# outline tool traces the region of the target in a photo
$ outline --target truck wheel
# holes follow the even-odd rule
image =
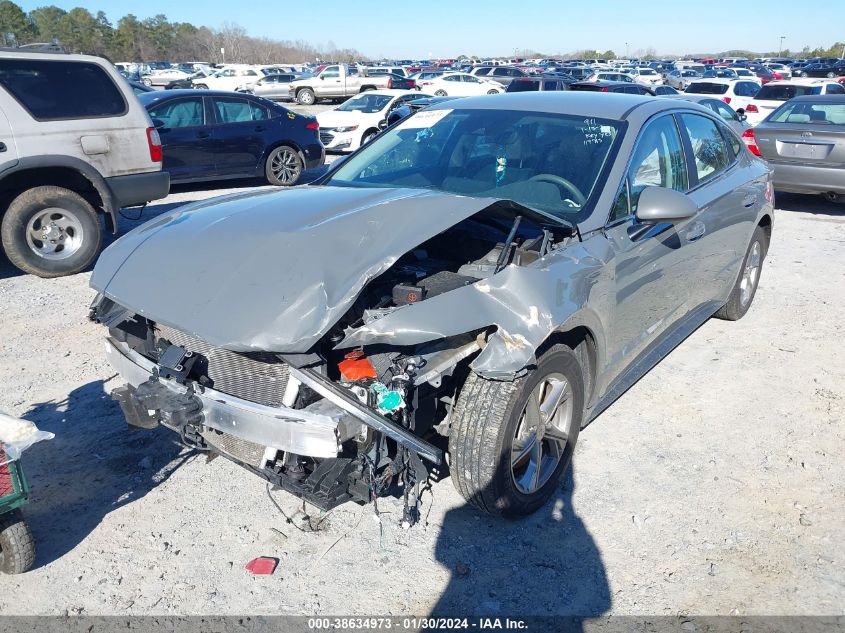
[[[300,178],[304,168],[304,163],[299,153],[294,148],[283,145],[272,150],[268,156],[265,166],[265,176],[270,184],[281,186],[291,186],[296,184]]]
[[[469,503],[486,512],[512,518],[530,514],[542,506],[553,493],[572,456],[583,417],[585,394],[583,372],[576,356],[568,346],[559,344],[551,347],[538,359],[537,366],[526,375],[512,382],[489,381],[470,372],[453,409],[449,440],[450,468],[453,484]]]
[[[309,88],[303,88],[297,93],[296,98],[297,102],[301,105],[309,106],[314,104],[316,100],[314,92]]]
[[[13,511],[0,516],[0,572],[7,574],[18,574],[27,571],[35,561],[35,544],[32,534],[19,509]]]
[[[441,89],[437,90],[434,93],[435,96],[447,96],[447,92],[445,90]]]
[[[208,86],[206,84],[200,83],[196,83],[198,84],[193,84],[193,87],[197,89],[206,90],[208,89]]]
[[[41,186],[24,191],[13,200],[3,217],[0,232],[3,247],[11,263],[25,272],[42,277],[57,277],[77,273],[87,268],[97,257],[101,243],[101,226],[95,210],[82,196],[68,189],[52,186]]]

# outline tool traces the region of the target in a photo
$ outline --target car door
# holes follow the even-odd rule
[[[209,177],[214,174],[214,156],[212,144],[212,127],[206,113],[202,94],[198,95],[167,99],[153,103],[147,110],[158,131],[163,145],[163,170],[168,171],[172,181]]]
[[[450,96],[467,96],[466,88],[469,84],[463,82],[464,75],[450,75],[442,78],[444,85],[440,89],[445,91]]]
[[[332,96],[343,96],[343,81],[339,65],[333,65],[325,68],[320,74],[314,83],[315,87],[314,91],[317,96],[327,97]]]
[[[686,229],[689,240],[695,236],[694,247],[698,252],[694,265],[688,274],[697,281],[689,287],[689,310],[715,301],[714,311],[720,306],[735,282],[757,215],[764,202],[765,182],[751,182],[737,160],[741,147],[731,131],[722,130],[721,123],[705,115],[684,112],[679,117],[687,151],[691,189],[688,194],[700,211]]]
[[[605,234],[614,252],[615,315],[607,336],[609,369],[612,375],[618,375],[661,336],[671,325],[686,314],[690,286],[698,280],[689,279],[690,261],[695,256],[687,235],[689,220],[676,225],[668,223],[646,225],[635,218],[639,196],[647,186],[663,187],[685,192],[689,190],[689,177],[684,145],[675,118],[670,114],[663,114],[649,121],[641,131],[635,145],[625,178],[605,228]]]
[[[247,175],[255,173],[264,154],[265,144],[264,136],[269,126],[269,111],[265,106],[246,98],[213,96],[211,100],[215,119],[213,127],[213,138],[215,169],[216,175]]]

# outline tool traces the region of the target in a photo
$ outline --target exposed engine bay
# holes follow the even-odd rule
[[[468,361],[485,346],[490,328],[410,346],[374,345],[338,348],[348,333],[397,310],[404,310],[435,297],[488,279],[508,266],[529,266],[574,234],[566,227],[549,225],[508,208],[491,207],[420,243],[365,285],[348,311],[311,348],[300,353],[238,352],[212,346],[192,334],[136,314],[101,295],[93,304],[90,318],[109,327],[111,344],[122,351],[121,364],[131,357],[152,365],[148,379],[116,389],[112,395],[119,402],[130,425],[149,429],[161,424],[179,433],[183,443],[196,449],[229,458],[276,485],[325,510],[346,501],[371,502],[386,494],[401,494],[405,501],[405,521],[412,524],[417,520],[420,489],[431,475],[443,472],[443,437],[448,435],[450,410],[468,370]],[[234,419],[229,410],[220,413],[214,399],[215,392],[260,406],[263,416],[277,408],[288,423],[293,411],[321,424],[331,423],[335,447],[312,452],[293,439],[286,445],[268,440],[271,434],[260,431],[243,415]]]

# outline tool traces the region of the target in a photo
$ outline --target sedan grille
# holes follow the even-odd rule
[[[212,383],[211,387],[216,390],[245,400],[268,406],[276,407],[281,406],[289,374],[289,366],[271,353],[240,353],[211,346],[200,339],[184,332],[158,324],[155,329],[156,344],[161,339],[201,355],[207,359],[208,365],[206,373]]]

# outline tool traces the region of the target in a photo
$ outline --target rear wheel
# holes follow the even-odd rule
[[[201,83],[198,83],[193,85],[193,87],[197,89],[206,90],[208,89],[208,86],[205,84]]]
[[[464,384],[453,411],[449,442],[450,470],[454,485],[467,501],[483,511],[508,517],[518,517],[532,513],[544,504],[553,493],[572,456],[583,417],[585,388],[582,370],[575,353],[566,345],[554,345],[542,354],[535,369],[513,382],[490,381],[471,373]]]
[[[489,95],[498,94],[499,92],[499,91],[495,89],[491,89],[487,91],[488,96]]]
[[[268,156],[265,166],[265,175],[269,183],[280,186],[291,186],[296,184],[299,180],[304,170],[304,163],[298,151],[291,147],[283,145],[272,150]]]
[[[442,89],[439,89],[434,92],[435,97],[436,96],[447,96],[447,92],[446,91]]]
[[[142,78],[141,83],[146,86],[149,87],[153,86],[152,85],[152,81],[148,78],[144,77],[146,78]]]
[[[832,78],[836,77],[836,75],[833,71],[827,73],[827,78]]]
[[[374,139],[378,135],[378,131],[374,129],[368,129],[364,134],[361,142],[361,146],[365,145]]]
[[[741,268],[740,274],[737,280],[727,303],[716,312],[715,316],[723,320],[736,321],[743,317],[749,309],[756,293],[763,264],[768,246],[766,235],[763,229],[759,225],[754,232]]]
[[[828,202],[840,204],[845,203],[845,195],[833,192],[826,192],[821,195]]]
[[[32,534],[20,511],[15,510],[0,516],[0,572],[7,574],[18,574],[27,571],[35,561],[35,546]]]
[[[3,217],[0,232],[3,247],[10,262],[25,272],[44,277],[55,277],[77,273],[88,267],[97,257],[101,242],[101,228],[96,211],[82,196],[65,188],[50,186],[42,186],[24,191],[12,201]]]

